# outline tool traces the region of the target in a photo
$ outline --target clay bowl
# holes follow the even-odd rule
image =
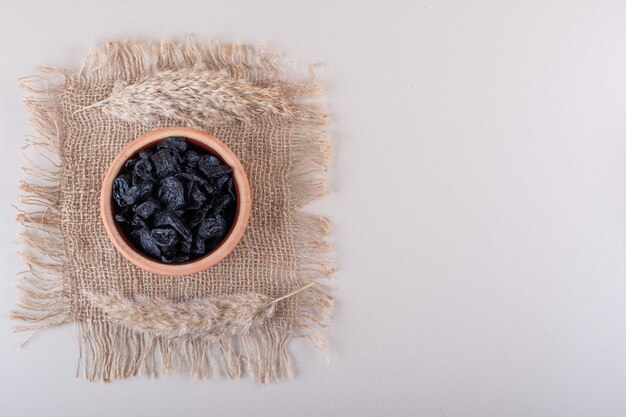
[[[135,265],[145,270],[156,274],[173,276],[190,274],[205,270],[216,264],[226,257],[235,247],[242,238],[248,222],[251,209],[251,194],[248,179],[240,162],[231,150],[222,142],[210,134],[194,129],[188,128],[172,127],[152,131],[137,138],[128,144],[113,160],[105,175],[101,191],[101,216],[107,235],[117,250],[127,259]],[[126,237],[114,218],[114,203],[112,197],[113,182],[127,160],[138,154],[141,150],[155,146],[158,142],[169,136],[185,137],[189,143],[203,149],[217,157],[232,168],[237,200],[236,212],[231,228],[219,246],[204,256],[185,263],[168,264],[159,261],[144,254],[133,246]]]

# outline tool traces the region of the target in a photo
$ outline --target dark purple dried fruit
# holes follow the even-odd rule
[[[207,214],[209,210],[210,206],[207,205],[198,209],[188,212],[187,219],[188,219],[187,223],[190,228],[194,228],[203,221]]]
[[[131,187],[130,179],[127,174],[120,175],[114,180],[112,194],[115,201],[118,207],[124,207],[128,205],[127,200],[127,196]]]
[[[206,239],[220,237],[224,235],[226,231],[226,222],[223,216],[217,215],[217,216],[204,219],[200,224],[197,231],[199,237]]]
[[[140,216],[145,219],[149,219],[160,206],[159,202],[153,198],[150,198],[142,203],[134,207],[133,210]]]
[[[185,202],[183,185],[179,180],[171,176],[162,179],[158,190],[158,197],[162,204],[169,209],[173,210],[184,206]]]
[[[180,166],[181,160],[180,156],[177,152],[172,149],[168,148],[163,148],[152,155],[151,159],[155,167],[156,174],[159,178],[163,178],[169,176],[174,175],[180,171]]]
[[[193,237],[190,230],[179,216],[173,212],[169,211],[155,212],[155,217],[154,226],[168,226],[172,228],[178,232],[184,240],[191,241]]]
[[[185,138],[181,137],[168,137],[157,144],[157,149],[161,149],[168,148],[172,149],[179,153],[186,151],[187,147],[187,143]]]
[[[173,257],[177,256],[178,252],[178,249],[179,245],[175,244],[168,246],[158,246],[160,247],[162,256]]]
[[[228,180],[231,179],[231,176],[227,174],[223,174],[225,175],[220,175],[219,177],[215,178],[215,186],[221,191],[223,187],[227,184]]]
[[[140,182],[156,182],[157,180],[155,175],[153,166],[150,159],[142,158],[134,164],[132,173],[133,183],[134,186]]]
[[[128,221],[128,220],[124,214],[120,213],[119,213],[114,216],[114,217],[116,221],[120,223],[124,223]]]
[[[178,242],[178,237],[176,232],[174,229],[161,227],[157,227],[151,231],[151,235],[153,239],[159,246],[163,246],[168,247],[174,245]]]
[[[139,244],[145,253],[154,257],[159,258],[161,255],[161,251],[148,230],[143,228],[134,229],[131,233],[131,236],[134,237],[134,241]]]
[[[131,173],[137,160],[136,158],[131,158],[125,162],[123,169],[123,171],[127,173]]]
[[[191,250],[192,246],[192,242],[182,240],[179,243],[178,249],[180,254],[183,255],[190,255]]]
[[[132,211],[127,207],[122,211],[116,214],[115,216],[115,220],[119,223],[127,223],[131,221],[132,217]]]
[[[198,236],[196,236],[193,241],[191,245],[191,247],[190,254],[195,257],[203,256],[206,252],[205,239],[202,238]]]
[[[216,190],[215,186],[202,176],[202,175],[199,171],[192,168],[186,167],[184,173],[179,174],[180,177],[186,180],[191,181],[201,186],[207,194],[215,194]]]
[[[195,168],[198,166],[198,162],[200,158],[200,156],[197,152],[193,150],[188,150],[190,151],[185,152],[183,156],[183,161],[186,166],[190,168]]]
[[[226,174],[231,173],[232,171],[231,167],[222,163],[217,157],[210,155],[205,155],[199,158],[198,167],[201,172],[208,178],[214,178]]]
[[[137,215],[135,215],[130,222],[130,225],[133,227],[138,228],[147,229],[148,227],[144,219]]]
[[[236,191],[234,186],[234,182],[231,176],[228,181],[226,185],[226,190],[230,196],[231,196],[233,201],[236,200]]]
[[[161,261],[165,263],[179,263],[188,262],[191,258],[187,255],[182,255],[173,257],[165,256],[161,256]]]
[[[231,196],[227,194],[220,197],[215,201],[214,206],[212,212],[215,214],[223,213],[225,208],[229,205],[232,199]]]
[[[134,158],[129,159],[114,182],[112,196],[116,206],[115,219],[123,231],[139,250],[165,263],[185,262],[205,255],[219,245],[231,226],[236,208],[236,196],[231,168],[223,163],[220,159],[190,144],[182,137],[168,137],[153,148],[143,150]]]
[[[204,155],[200,157],[199,162],[199,166],[201,169],[205,169],[209,167],[218,166],[219,166],[223,165],[220,159],[213,155]]]
[[[147,182],[145,183],[141,183],[135,186],[131,187],[131,192],[135,193],[133,202],[130,204],[134,204],[142,201],[151,194],[154,188],[154,183]]]
[[[131,206],[147,197],[152,191],[153,187],[153,183],[143,183],[136,186],[130,186],[130,182],[127,174],[122,174],[115,179],[113,185],[113,197],[118,206],[121,207]]]
[[[188,199],[188,209],[195,209],[199,208],[204,205],[207,199],[206,193],[202,190],[201,190],[199,186],[192,184],[190,188]]]

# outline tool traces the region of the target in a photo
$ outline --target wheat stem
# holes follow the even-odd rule
[[[301,287],[286,294],[268,302],[260,306],[257,310],[257,312],[259,312],[271,305],[290,297],[291,297],[311,287],[316,284],[313,282],[311,282]]]

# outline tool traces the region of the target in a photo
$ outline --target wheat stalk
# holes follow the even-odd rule
[[[84,293],[92,304],[103,311],[106,317],[136,331],[146,331],[154,335],[170,338],[189,336],[206,336],[216,339],[226,336],[246,333],[253,327],[272,317],[277,303],[298,293],[312,286],[313,282],[273,300],[264,295],[254,293],[214,296],[181,302],[174,302],[158,297],[135,296],[134,298],[127,298],[118,293],[100,294],[89,292]]]
[[[196,126],[215,121],[248,121],[253,117],[268,113],[279,115],[293,115],[293,102],[285,97],[279,86],[258,86],[244,79],[233,78],[228,73],[194,69],[173,71],[164,71],[145,77],[134,84],[115,83],[111,95],[105,99],[75,111],[75,113],[91,108],[99,108],[108,116],[131,123],[152,123],[163,117],[179,120],[190,125]]]

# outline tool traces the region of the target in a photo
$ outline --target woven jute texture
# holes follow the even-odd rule
[[[327,323],[332,307],[331,288],[324,282],[331,274],[330,247],[326,241],[329,219],[303,211],[302,207],[326,192],[325,175],[330,156],[326,115],[319,103],[320,89],[314,75],[302,80],[284,70],[279,56],[251,46],[189,40],[183,42],[111,42],[90,52],[79,70],[41,68],[41,75],[24,78],[21,85],[31,94],[26,100],[37,136],[28,136],[25,147],[27,180],[20,183],[20,205],[18,219],[24,224],[22,256],[29,269],[18,279],[19,303],[12,317],[24,322],[17,329],[37,330],[74,322],[81,351],[76,374],[105,381],[137,375],[152,376],[168,372],[181,372],[203,378],[218,374],[234,378],[249,372],[262,382],[271,382],[292,376],[293,366],[287,343],[294,336],[306,337],[318,348],[325,344],[317,331]],[[240,159],[251,183],[253,204],[249,225],[243,238],[232,254],[207,271],[180,277],[159,276],[137,268],[118,253],[108,239],[100,219],[99,196],[103,176],[114,156],[128,143],[143,133],[167,126],[189,126],[205,130],[223,141]],[[263,315],[249,316],[251,300],[274,300],[313,282],[313,286],[273,304]],[[205,313],[214,331],[189,331],[190,323]],[[207,98],[182,103],[186,93]],[[179,333],[173,336],[160,325],[175,327]],[[117,94],[125,88],[135,88],[127,94]]]

